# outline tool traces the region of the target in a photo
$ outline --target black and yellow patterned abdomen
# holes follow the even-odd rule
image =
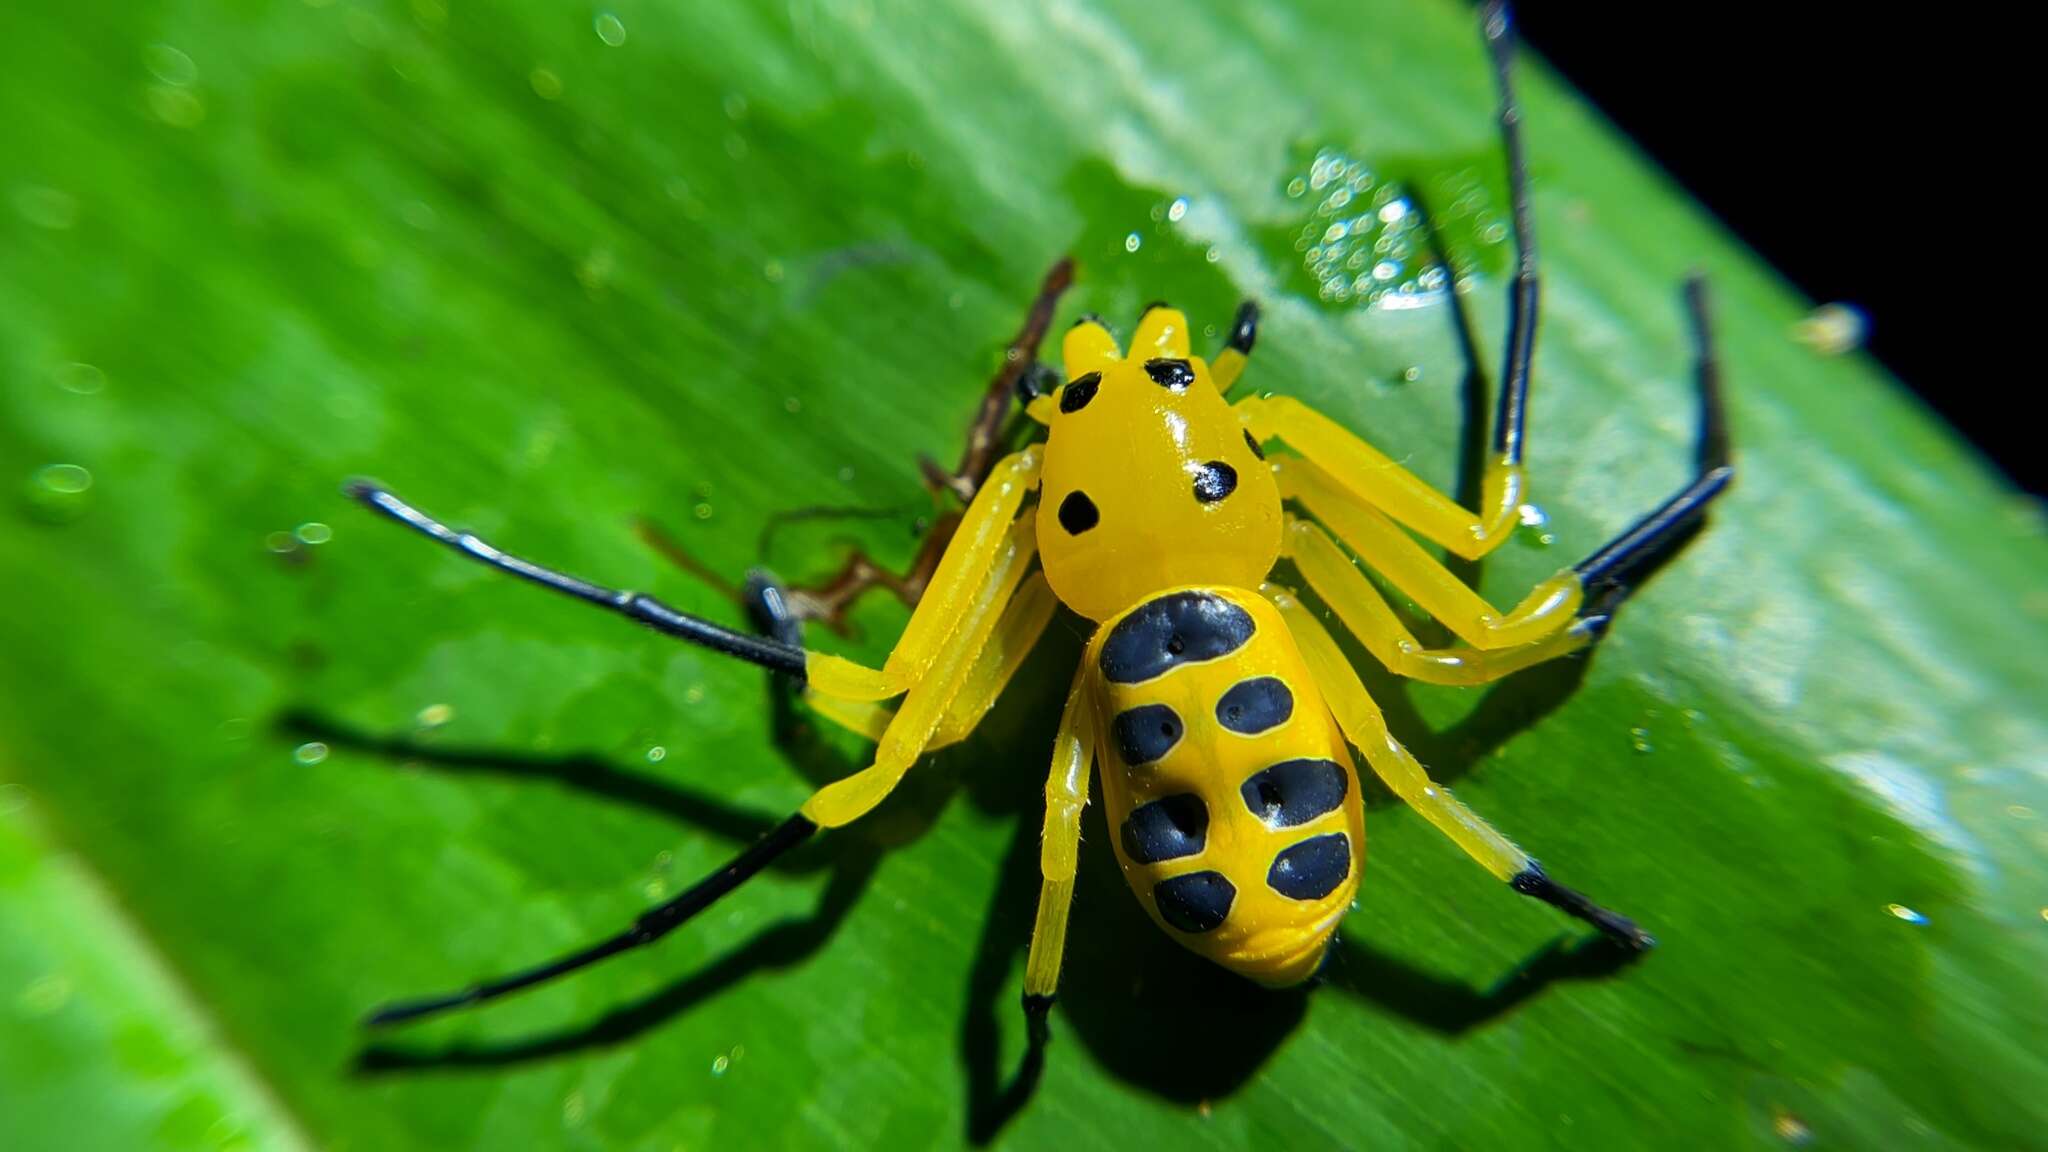
[[[1312,975],[1355,893],[1362,861],[1363,813],[1350,753],[1277,611],[1254,592],[1225,588],[1188,588],[1162,594],[1105,623],[1090,646],[1102,756],[1101,776],[1108,819],[1125,877],[1153,918],[1190,949],[1272,987],[1293,984]]]

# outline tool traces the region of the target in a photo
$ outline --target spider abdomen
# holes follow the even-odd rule
[[[1362,864],[1363,812],[1349,749],[1277,611],[1256,593],[1236,588],[1195,586],[1166,591],[1103,623],[1088,653],[1102,746],[1100,775],[1112,840],[1126,879],[1148,913],[1182,945],[1259,983],[1283,987],[1312,976],[1355,893]]]

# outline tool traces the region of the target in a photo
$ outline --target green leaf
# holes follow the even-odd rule
[[[1618,970],[1553,913],[1511,896],[1404,809],[1376,798],[1367,881],[1328,980],[1310,992],[1261,993],[1183,953],[1143,919],[1091,815],[1055,1037],[1036,1093],[1005,1095],[1024,1048],[1016,1002],[1034,901],[1041,776],[1081,625],[1060,624],[974,740],[929,762],[870,820],[814,843],[667,942],[528,996],[372,1041],[356,1025],[371,1004],[507,969],[598,937],[721,862],[863,753],[777,705],[762,677],[467,565],[346,504],[336,486],[362,473],[528,554],[737,623],[734,605],[638,540],[648,516],[714,572],[824,576],[857,540],[902,561],[925,514],[917,455],[948,458],[1040,274],[1064,252],[1083,268],[1061,318],[1171,297],[1213,336],[1240,295],[1267,305],[1250,386],[1303,396],[1448,486],[1465,417],[1461,356],[1443,301],[1327,299],[1295,241],[1314,232],[1319,193],[1288,191],[1324,150],[1423,191],[1438,208],[1489,351],[1502,326],[1501,186],[1487,72],[1469,12],[1447,4],[1212,5],[1166,17],[1146,3],[790,5],[327,3],[207,7],[17,4],[0,43],[0,381],[0,787],[21,811],[0,832],[0,1125],[9,1147],[670,1148],[953,1144],[988,1127],[1014,1147],[1273,1146],[2030,1146],[2043,1130],[2048,1020],[2044,542],[2041,517],[1861,356],[1826,356],[1794,338],[1807,307],[1532,61],[1522,69],[1547,281],[1529,454],[1546,523],[1487,564],[1482,588],[1499,603],[1595,545],[1682,482],[1693,432],[1679,277],[1713,277],[1742,475],[1714,522],[1624,614],[1596,658],[1464,694],[1370,679],[1395,725],[1439,775],[1567,880],[1645,921],[1663,947]],[[839,650],[877,658],[905,617],[876,597]]]

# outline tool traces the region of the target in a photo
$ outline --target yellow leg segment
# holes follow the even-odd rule
[[[1242,374],[1248,363],[1248,358],[1246,354],[1234,348],[1226,348],[1210,362],[1210,373],[1214,385],[1219,392],[1227,394]]]
[[[954,626],[937,642],[932,660],[910,686],[902,702],[879,735],[875,758],[871,766],[819,790],[804,805],[800,814],[823,828],[843,826],[879,805],[928,747],[962,689],[971,680],[977,661],[993,634],[1036,551],[1033,520],[1015,519],[999,538],[984,579],[954,600],[962,609],[951,621]]]
[[[965,739],[998,698],[1043,632],[1059,604],[1041,573],[1033,572],[1017,590],[947,710],[925,751],[936,751]],[[894,710],[880,703],[844,700],[807,689],[805,700],[815,712],[847,729],[879,743],[893,717]]]
[[[1443,788],[1430,780],[1423,766],[1392,736],[1380,712],[1326,630],[1287,590],[1269,584],[1263,591],[1282,613],[1297,645],[1343,731],[1390,789],[1481,865],[1505,882],[1536,869],[1530,857]]]
[[[1488,651],[1518,647],[1550,638],[1570,626],[1584,597],[1578,574],[1568,568],[1543,581],[1514,609],[1503,615],[1449,571],[1407,533],[1377,509],[1355,499],[1318,466],[1300,458],[1275,457],[1273,466],[1283,497],[1295,500],[1366,562],[1469,645]]]
[[[1591,642],[1591,635],[1566,628],[1516,647],[1489,651],[1471,647],[1427,648],[1420,644],[1376,588],[1317,524],[1290,516],[1283,532],[1283,555],[1292,560],[1306,581],[1378,661],[1394,674],[1429,683],[1463,686],[1487,683],[1540,662],[1577,651]]]
[[[1055,749],[1045,790],[1046,804],[1042,835],[1041,870],[1043,878],[1037,915],[1025,969],[1024,992],[1027,1011],[1042,1014],[1056,992],[1078,861],[1081,815],[1088,799],[1089,775],[1094,748],[1093,718],[1087,692],[1089,664],[1084,661],[1072,684],[1055,742]]]
[[[986,579],[1014,524],[1025,496],[1037,487],[1042,449],[1035,445],[998,461],[963,515],[960,526],[883,669],[876,670],[828,653],[807,653],[806,680],[816,692],[850,701],[879,701],[899,695],[925,678],[948,646],[961,621],[987,583]]]
[[[1482,511],[1474,514],[1326,416],[1290,397],[1249,397],[1233,405],[1256,440],[1280,439],[1327,473],[1342,489],[1454,554],[1468,560],[1482,558],[1506,539],[1513,529],[1523,497],[1525,479],[1523,467],[1498,457],[1487,465],[1483,479]]]

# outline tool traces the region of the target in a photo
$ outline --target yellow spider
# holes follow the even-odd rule
[[[1501,394],[1480,511],[1467,511],[1325,416],[1288,397],[1225,398],[1249,362],[1258,311],[1246,303],[1214,363],[1192,355],[1184,314],[1162,304],[1146,309],[1126,350],[1100,321],[1086,317],[1064,336],[1064,383],[1038,390],[1028,369],[1009,373],[1046,440],[997,459],[994,446],[1008,388],[993,389],[958,475],[938,479],[972,497],[963,514],[942,524],[918,576],[888,580],[916,606],[898,642],[880,669],[801,647],[796,617],[831,617],[866,582],[852,568],[824,592],[760,588],[776,639],[742,634],[659,603],[542,568],[449,529],[368,481],[348,486],[354,499],[485,563],[803,682],[815,711],[876,741],[873,764],[818,791],[788,820],[695,887],[644,914],[626,932],[549,963],[449,995],[390,1005],[370,1018],[384,1025],[498,997],[661,938],[822,828],[840,827],[874,810],[922,756],[968,736],[1061,605],[1098,624],[1066,700],[1046,789],[1040,902],[1026,968],[1023,1006],[1039,1036],[1057,985],[1091,769],[1097,764],[1116,856],[1137,899],[1165,932],[1195,952],[1267,986],[1294,985],[1314,974],[1357,890],[1363,853],[1363,808],[1349,747],[1404,801],[1511,888],[1588,921],[1631,950],[1653,944],[1635,924],[1552,880],[1538,863],[1439,785],[1397,740],[1322,622],[1268,573],[1284,557],[1370,653],[1395,673],[1440,684],[1479,684],[1595,643],[1645,567],[1693,525],[1732,478],[1702,283],[1688,283],[1703,421],[1698,474],[1690,484],[1588,559],[1542,582],[1512,610],[1499,612],[1446,569],[1416,538],[1473,561],[1508,538],[1524,500],[1523,435],[1538,293],[1533,232],[1510,70],[1511,36],[1503,3],[1481,18],[1497,81],[1517,251]],[[1362,562],[1442,623],[1463,643],[1423,648],[1357,567]],[[1060,264],[1020,338],[1026,365],[1068,271]]]

